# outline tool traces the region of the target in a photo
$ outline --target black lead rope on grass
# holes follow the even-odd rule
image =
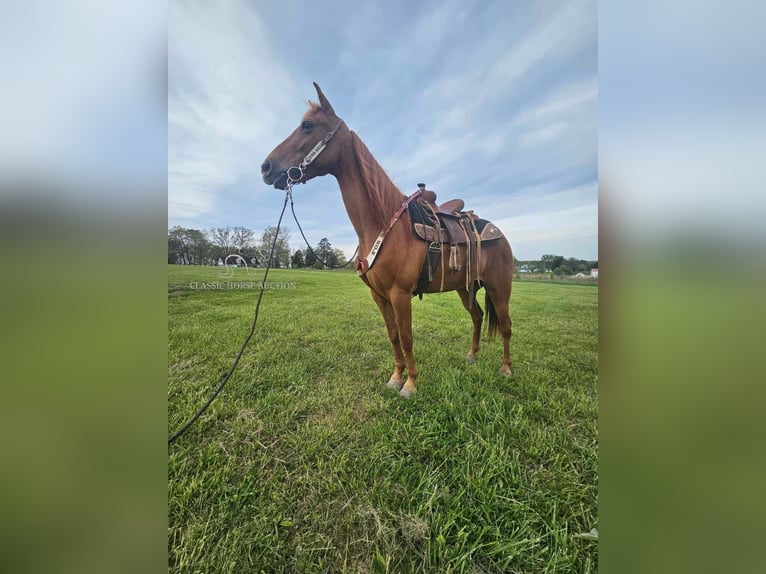
[[[286,192],[284,202],[277,225],[261,287],[254,312],[254,316],[249,333],[243,343],[231,367],[206,403],[199,409],[191,419],[187,422],[174,434],[168,440],[168,445],[172,443],[184,433],[205,411],[223,389],[236,368],[247,346],[254,334],[259,314],[259,309],[265,288],[264,288],[271,266],[276,243],[278,238],[281,223],[287,205],[288,197],[292,201],[291,190],[289,186]]]

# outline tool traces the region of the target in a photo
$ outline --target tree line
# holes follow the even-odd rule
[[[552,273],[555,275],[574,275],[578,273],[582,273],[586,275],[590,275],[591,269],[598,269],[598,261],[569,258],[559,255],[549,254],[545,254],[538,260],[527,260],[521,261],[515,258],[515,271],[523,273]]]
[[[275,227],[267,227],[258,238],[253,230],[242,227],[216,227],[206,231],[175,226],[168,230],[168,263],[187,265],[214,265],[223,264],[229,255],[241,255],[249,266],[266,266],[269,253],[276,231]],[[291,250],[289,245],[290,233],[288,229],[282,228],[276,242],[272,266],[282,268],[309,268],[320,269],[340,266],[348,260],[342,250],[334,248],[328,238],[322,238],[318,244],[310,249]],[[515,271],[522,273],[552,273],[556,275],[574,275],[578,273],[589,275],[591,270],[598,267],[598,261],[590,261],[546,253],[538,260],[515,260]]]
[[[275,226],[266,228],[258,238],[253,230],[242,227],[215,227],[205,231],[175,226],[168,230],[168,263],[184,265],[222,265],[230,255],[240,255],[249,266],[266,267],[276,230]],[[333,248],[329,240],[325,237],[311,250],[291,250],[289,244],[290,233],[288,229],[281,228],[274,247],[272,267],[285,268],[311,268],[322,269],[326,266],[335,267],[344,263],[346,259],[342,250]]]

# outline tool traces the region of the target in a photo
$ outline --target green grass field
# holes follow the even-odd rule
[[[598,542],[576,536],[597,527],[597,384],[598,286],[523,282],[515,284],[511,301],[513,378],[500,376],[502,340],[483,341],[476,365],[465,363],[471,335],[471,321],[455,293],[434,294],[413,302],[415,355],[419,367],[418,394],[409,402],[385,387],[393,365],[384,323],[365,285],[351,272],[272,270],[255,337],[226,388],[203,417],[169,448],[169,508],[168,561],[170,573],[347,572],[488,572],[596,572]],[[169,266],[169,310],[169,433],[173,432],[201,406],[230,365],[248,331],[258,293],[257,285],[228,289],[227,282],[257,282],[263,271],[226,278],[218,268]],[[200,288],[218,281],[224,289]]]

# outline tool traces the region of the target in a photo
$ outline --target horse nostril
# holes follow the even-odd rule
[[[270,172],[272,168],[272,163],[268,160],[267,160],[261,165],[261,169],[262,175],[268,175]]]

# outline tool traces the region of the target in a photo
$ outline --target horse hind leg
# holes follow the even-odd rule
[[[457,290],[463,305],[471,316],[473,326],[473,330],[471,346],[466,357],[468,363],[476,363],[476,355],[479,350],[481,331],[484,313],[478,303],[476,296],[476,290],[474,289],[470,292],[463,288]]]
[[[488,323],[488,334],[491,338],[495,331],[499,330],[503,339],[503,360],[501,368],[501,373],[510,377],[512,373],[511,368],[510,341],[512,330],[512,321],[509,314],[509,303],[511,288],[510,282],[506,285],[497,286],[485,285],[486,293],[485,306],[487,307]]]

